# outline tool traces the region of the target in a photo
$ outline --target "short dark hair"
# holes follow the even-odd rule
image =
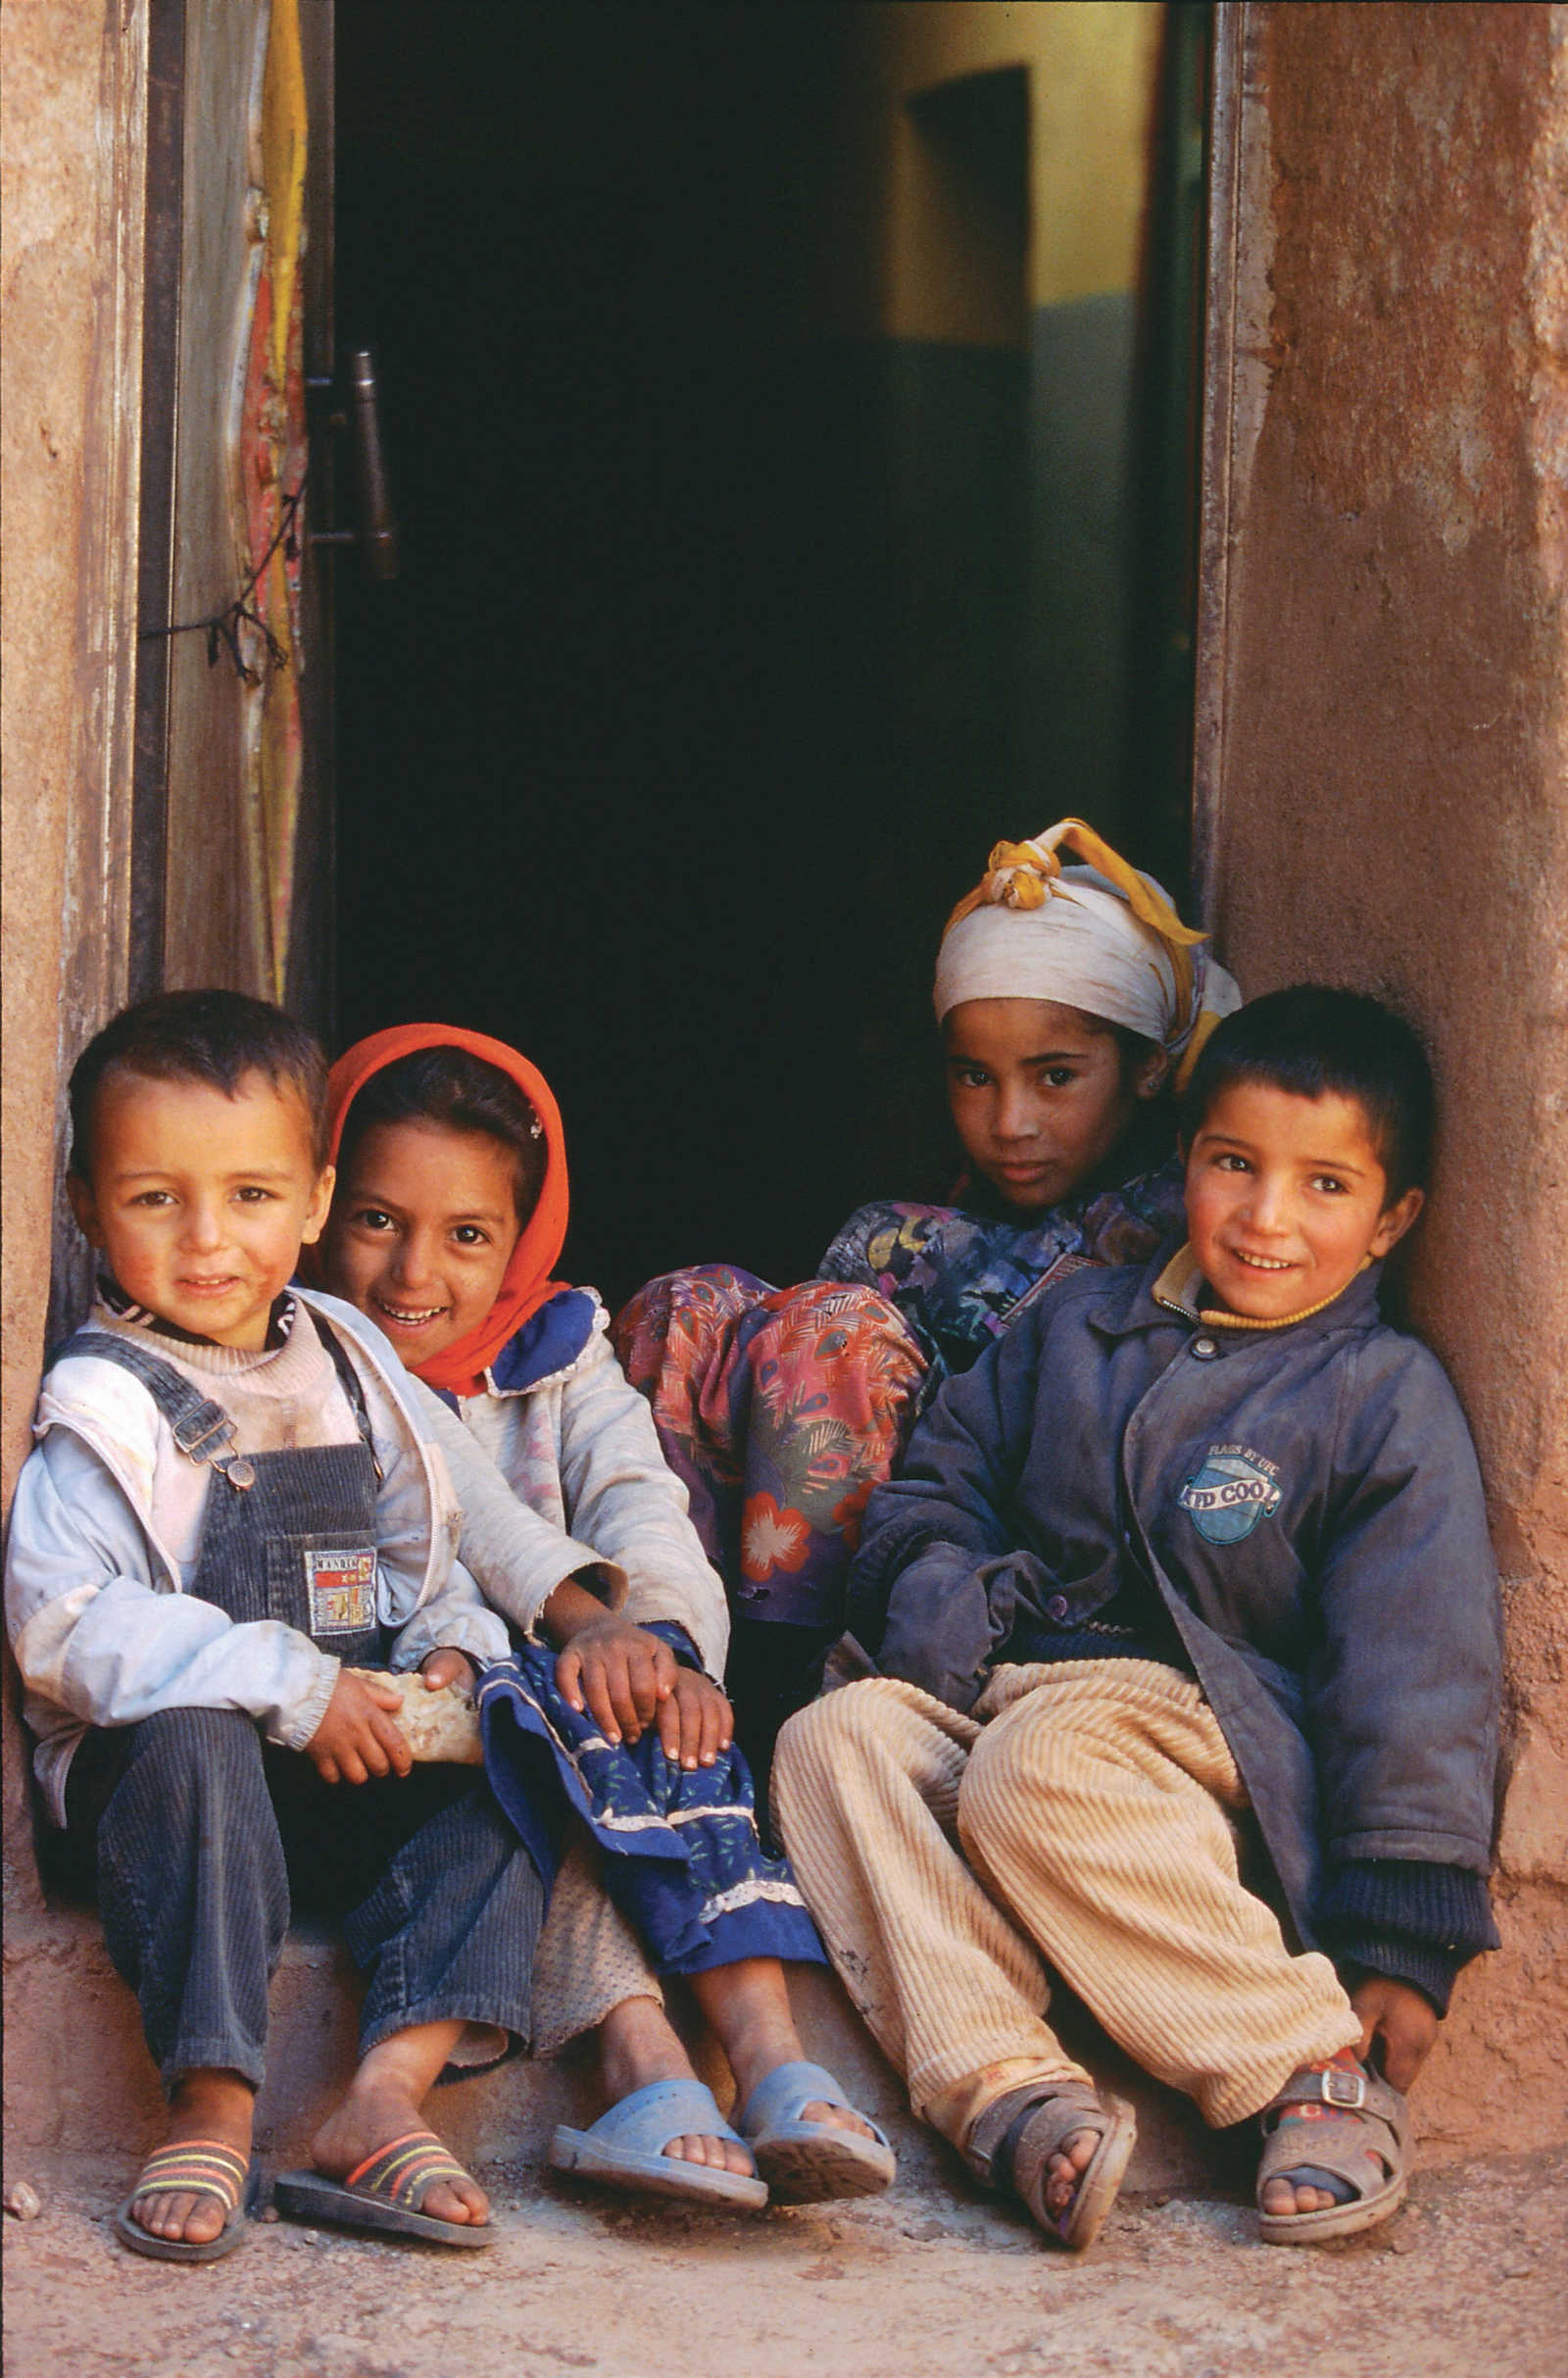
[[[1269,993],[1246,1004],[1220,1023],[1200,1053],[1182,1102],[1181,1140],[1189,1147],[1218,1096],[1239,1082],[1260,1083],[1308,1098],[1337,1094],[1359,1105],[1386,1179],[1386,1208],[1413,1187],[1425,1188],[1430,1172],[1435,1123],[1435,1091],[1430,1061],[1421,1039],[1409,1022],[1373,996],[1306,983]]]
[[[312,1032],[268,1003],[226,989],[200,989],[164,992],[123,1009],[90,1040],[73,1068],[68,1087],[73,1130],[70,1170],[90,1180],[93,1122],[98,1093],[107,1076],[208,1083],[233,1098],[246,1075],[259,1071],[276,1090],[293,1089],[307,1111],[316,1164],[325,1164],[326,1062],[323,1048]]]
[[[339,1170],[343,1172],[364,1135],[374,1126],[415,1121],[430,1123],[442,1128],[484,1135],[500,1143],[514,1159],[514,1199],[519,1222],[526,1222],[542,1187],[546,1155],[542,1127],[531,1104],[518,1085],[499,1067],[459,1047],[442,1045],[416,1051],[388,1065],[371,1076],[355,1096],[345,1117],[339,1148]]]

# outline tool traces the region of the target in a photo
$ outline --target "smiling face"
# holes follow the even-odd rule
[[[516,1160],[511,1151],[489,1135],[414,1120],[368,1127],[347,1163],[325,1234],[324,1266],[327,1288],[354,1304],[383,1330],[412,1368],[444,1352],[486,1319],[522,1228],[516,1210]]]
[[[73,1175],[67,1184],[77,1222],[126,1295],[177,1328],[220,1345],[253,1351],[265,1346],[271,1307],[294,1271],[301,1246],[320,1236],[334,1176],[315,1164],[310,1116],[300,1095],[255,1071],[242,1076],[233,1097],[205,1082],[157,1079],[110,1071],[98,1087],[91,1120],[91,1181]]]
[[[1162,1055],[1153,1051],[1129,1082],[1121,1046],[1109,1027],[1086,1020],[1070,1008],[1039,1000],[1000,998],[961,1002],[943,1021],[950,1111],[970,1163],[1007,1204],[1027,1212],[1056,1205],[1095,1177],[1126,1132],[1140,1102],[1158,1090],[1166,1066]]]
[[[1366,1261],[1384,1257],[1418,1215],[1424,1195],[1415,1187],[1388,1206],[1386,1174],[1360,1104],[1340,1094],[1304,1097],[1264,1083],[1234,1081],[1212,1100],[1187,1157],[1186,1199],[1190,1243],[1207,1284],[1224,1311],[1253,1319],[1279,1320],[1326,1303],[1348,1286]]]

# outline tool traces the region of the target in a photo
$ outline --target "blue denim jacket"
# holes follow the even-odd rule
[[[910,1440],[901,1476],[873,1494],[851,1588],[852,1615],[887,1609],[875,1664],[965,1709],[992,1664],[1050,1657],[1050,1628],[1076,1631],[1130,1582],[1156,1594],[1237,1759],[1298,1936],[1310,1945],[1322,1868],[1359,1860],[1424,1861],[1485,1874],[1490,1861],[1500,1677],[1500,1605],[1476,1458],[1452,1389],[1434,1356],[1379,1318],[1376,1271],[1365,1272],[1324,1311],[1276,1331],[1224,1330],[1199,1321],[1183,1262],[1166,1251],[1145,1268],[1080,1274],[1027,1313],[966,1375],[949,1381]]]

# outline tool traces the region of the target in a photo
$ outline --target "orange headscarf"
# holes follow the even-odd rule
[[[486,1386],[485,1371],[522,1323],[566,1284],[549,1276],[564,1243],[568,1215],[568,1187],[564,1132],[558,1106],[544,1078],[532,1065],[512,1048],[482,1033],[438,1024],[407,1024],[383,1030],[355,1043],[332,1066],[328,1082],[329,1162],[336,1163],[347,1114],[357,1094],[374,1074],[415,1052],[439,1048],[457,1048],[498,1068],[524,1094],[543,1127],[546,1151],[544,1177],[538,1200],[511,1257],[495,1302],[486,1319],[447,1349],[412,1368],[427,1385],[466,1397],[482,1393]],[[320,1275],[319,1250],[311,1250],[316,1277]]]

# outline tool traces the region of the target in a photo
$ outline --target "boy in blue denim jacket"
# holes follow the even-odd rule
[[[1380,2222],[1403,2200],[1409,2155],[1404,2094],[1430,2049],[1459,1966],[1495,1941],[1487,1897],[1501,1657],[1497,1592],[1475,1456],[1452,1391],[1433,1356],[1379,1318],[1376,1266],[1419,1214],[1431,1136],[1431,1077],[1415,1034],[1374,1000],[1301,987],[1256,1001],[1221,1024],[1198,1063],[1185,1107],[1187,1243],[1142,1269],[1082,1274],[1027,1314],[970,1373],[948,1384],[911,1441],[902,1475],[872,1498],[852,1590],[852,1621],[875,1670],[799,1714],[781,1740],[773,1789],[789,1853],[834,1961],[926,2118],[1069,2247],[1089,2245],[1111,2204],[1134,2143],[1131,2109],[1101,2098],[1044,2022],[1047,1959],[1145,2069],[1191,2094],[1215,2125],[1261,2114],[1260,2229],[1271,2243],[1308,2243]],[[1239,1857],[1250,1832],[1257,1856],[1250,1889]]]

